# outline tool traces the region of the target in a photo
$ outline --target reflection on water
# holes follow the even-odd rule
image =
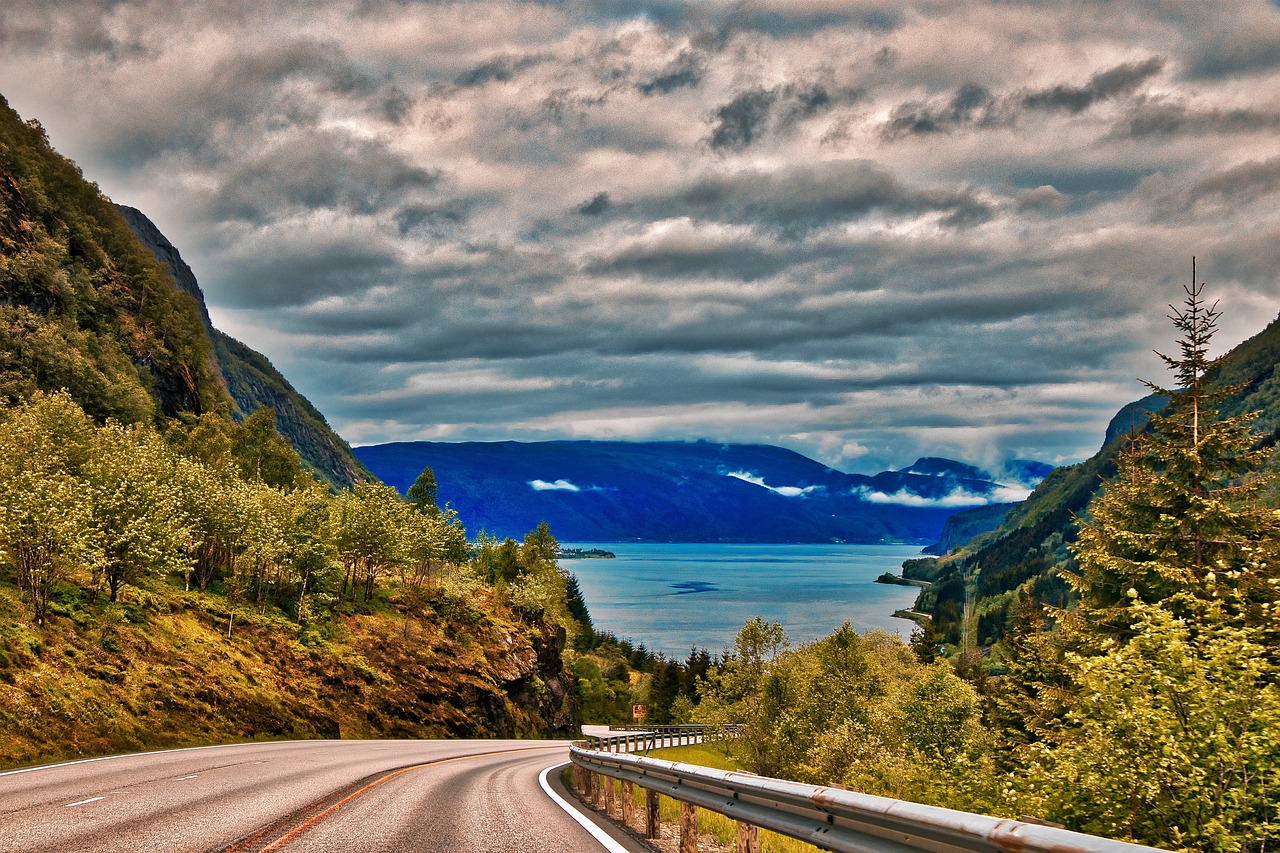
[[[751,545],[615,543],[561,543],[568,547],[601,547],[618,555],[616,559],[563,560],[561,565],[576,575],[596,627],[682,659],[695,645],[717,653],[731,647],[739,628],[755,615],[783,624],[793,644],[825,637],[847,620],[859,632],[883,630],[908,638],[914,624],[892,616],[893,611],[913,605],[919,589],[873,582],[884,571],[898,572],[903,560],[919,556],[918,546],[866,545]]]
[[[670,584],[668,585],[677,591],[671,594],[678,595],[717,591],[720,589],[716,584],[704,581],[688,581]]]

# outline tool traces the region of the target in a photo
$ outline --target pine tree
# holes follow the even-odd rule
[[[1169,316],[1181,334],[1179,356],[1162,356],[1180,386],[1173,390],[1145,383],[1172,401],[1121,457],[1117,476],[1095,497],[1073,549],[1080,571],[1067,578],[1082,596],[1078,610],[1060,614],[1056,635],[1028,632],[1002,710],[1024,710],[1025,736],[1007,733],[1021,767],[1011,796],[1023,810],[1059,821],[1074,829],[1151,844],[1203,851],[1264,851],[1280,839],[1280,738],[1280,647],[1276,633],[1276,567],[1280,565],[1280,516],[1263,502],[1268,454],[1253,432],[1256,414],[1219,418],[1218,405],[1240,390],[1213,382],[1220,361],[1207,356],[1220,312],[1205,303],[1194,272],[1182,306]]]
[[[1217,305],[1205,306],[1202,282],[1196,282],[1193,262],[1193,277],[1181,309],[1171,307],[1170,319],[1181,333],[1179,356],[1160,355],[1177,378],[1177,390],[1143,382],[1153,391],[1171,398],[1168,409],[1151,417],[1150,430],[1120,456],[1118,474],[1091,504],[1072,550],[1081,570],[1067,578],[1081,595],[1080,615],[1100,635],[1123,636],[1129,631],[1127,612],[1133,603],[1169,602],[1179,616],[1196,607],[1195,602],[1217,598],[1222,584],[1241,590],[1244,602],[1259,602],[1269,597],[1268,571],[1259,567],[1280,541],[1280,518],[1259,500],[1271,478],[1263,472],[1270,451],[1259,447],[1254,428],[1257,412],[1226,418],[1218,417],[1219,404],[1242,389],[1217,385],[1212,381],[1221,359],[1209,359],[1208,349],[1220,316]]]

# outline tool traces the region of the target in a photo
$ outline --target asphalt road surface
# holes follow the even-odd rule
[[[471,851],[523,853],[644,849],[612,830],[604,845],[546,793],[538,780],[544,769],[567,762],[568,746],[564,741],[309,741],[221,746],[103,758],[0,773],[0,851],[125,851],[129,853],[196,851],[381,851]],[[554,784],[557,770],[545,775]]]

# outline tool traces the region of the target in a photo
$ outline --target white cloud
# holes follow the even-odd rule
[[[999,484],[996,489],[992,492],[991,497],[992,502],[1007,503],[1016,503],[1026,500],[1030,495],[1033,489],[1022,486],[1018,486]]]
[[[784,497],[801,497],[816,491],[824,490],[825,486],[817,485],[804,487],[790,486],[773,487],[768,485],[763,478],[744,471],[729,472],[725,475],[765,488]]]
[[[863,487],[854,491],[863,499],[871,503],[918,507],[950,508],[979,506],[993,502],[990,498],[972,493],[962,488],[958,488],[945,496],[932,498],[914,494],[904,489],[890,494]]]
[[[527,484],[535,491],[560,491],[579,492],[583,490],[580,487],[565,479],[560,479],[550,482],[539,479],[534,479]]]

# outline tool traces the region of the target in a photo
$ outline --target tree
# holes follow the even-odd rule
[[[0,422],[0,564],[13,569],[20,590],[30,598],[35,623],[43,627],[53,589],[84,568],[95,569],[102,563],[101,541],[92,523],[92,500],[86,496],[82,473],[92,456],[93,426],[86,414],[65,392],[52,394],[35,393],[28,402],[8,411]]]
[[[123,584],[136,584],[142,577],[184,570],[190,566],[186,545],[191,537],[173,487],[177,464],[169,447],[150,426],[125,427],[111,423],[96,432],[93,454],[85,466],[86,493],[104,556],[90,586],[91,601],[99,595],[101,579],[107,583],[110,601],[115,602]]]
[[[1153,844],[1208,851],[1261,851],[1280,839],[1278,767],[1280,760],[1280,645],[1277,641],[1277,568],[1280,564],[1280,516],[1263,501],[1270,478],[1262,472],[1269,455],[1252,432],[1256,414],[1219,418],[1218,407],[1235,389],[1213,384],[1219,361],[1207,357],[1219,312],[1205,303],[1194,274],[1183,304],[1169,316],[1181,334],[1178,356],[1162,356],[1180,386],[1173,390],[1145,383],[1172,401],[1120,460],[1118,473],[1093,500],[1072,549],[1080,570],[1067,578],[1082,596],[1078,610],[1061,614],[1052,642],[1028,633],[1027,646],[1052,674],[1022,666],[1010,673],[1030,688],[1010,694],[1035,723],[1016,752],[1025,764],[1015,787],[1024,808],[1079,829]]]
[[[1101,636],[1125,636],[1131,628],[1128,611],[1135,602],[1165,603],[1184,616],[1201,601],[1217,598],[1217,584],[1228,583],[1247,591],[1241,602],[1247,607],[1275,597],[1270,568],[1255,569],[1257,551],[1273,551],[1280,542],[1280,518],[1260,501],[1272,477],[1263,473],[1270,450],[1260,447],[1253,429],[1258,413],[1218,418],[1218,404],[1240,388],[1214,386],[1210,380],[1220,361],[1208,358],[1208,348],[1221,312],[1203,302],[1203,283],[1196,283],[1194,275],[1181,309],[1172,308],[1171,320],[1182,333],[1179,357],[1161,356],[1175,375],[1179,388],[1171,391],[1148,381],[1143,384],[1172,400],[1166,411],[1151,416],[1149,433],[1138,438],[1134,446],[1120,456],[1118,473],[1092,502],[1072,550],[1081,571],[1066,577],[1081,595],[1080,617],[1088,623],[1086,631]]]
[[[433,469],[429,465],[424,467],[422,471],[407,491],[406,496],[413,505],[422,513],[428,515],[437,515],[440,511],[438,504],[438,487]]]
[[[333,519],[336,551],[345,571],[339,594],[339,602],[350,592],[359,587],[366,602],[372,598],[377,581],[383,573],[408,557],[405,551],[403,538],[400,534],[408,513],[413,511],[391,487],[381,484],[362,483],[339,495],[335,502]]]
[[[251,414],[234,431],[232,439],[234,457],[238,460],[242,476],[249,481],[260,480],[272,486],[291,487],[304,482],[308,477],[302,465],[301,458],[289,443],[276,429],[276,411],[269,407],[262,407]]]

